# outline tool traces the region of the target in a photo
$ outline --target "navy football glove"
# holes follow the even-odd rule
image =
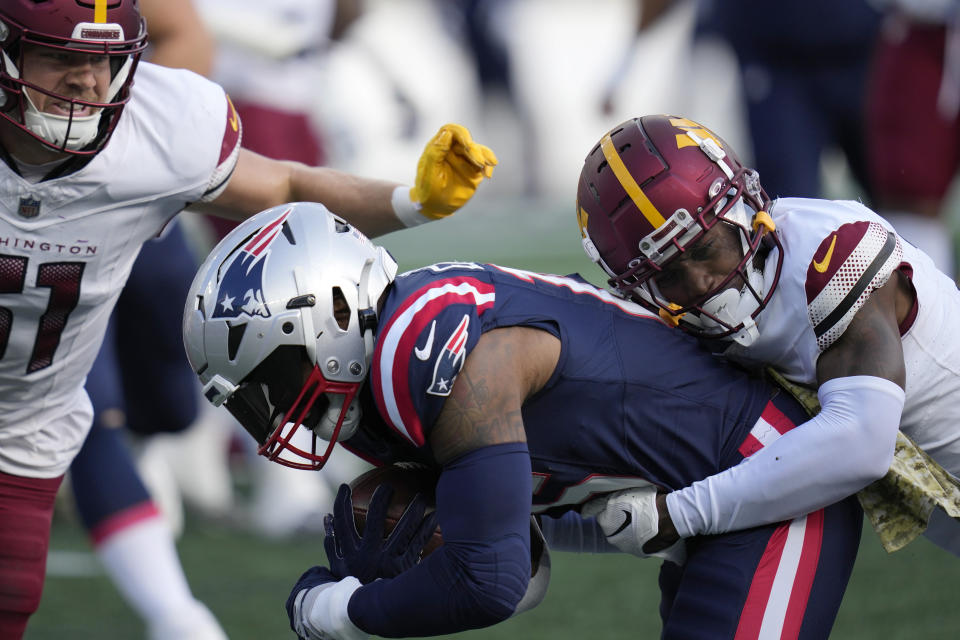
[[[377,488],[371,499],[362,536],[357,532],[354,519],[351,489],[347,484],[341,484],[334,505],[334,513],[326,516],[324,522],[326,535],[324,545],[332,573],[338,577],[354,576],[364,585],[378,578],[390,578],[400,574],[418,563],[423,548],[437,526],[436,510],[425,516],[427,501],[422,495],[417,494],[406,509],[389,536],[384,539],[384,528],[393,488],[388,485],[382,485]]]

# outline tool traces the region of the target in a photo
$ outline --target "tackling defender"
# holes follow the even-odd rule
[[[768,199],[756,172],[742,165],[732,148],[708,128],[679,116],[651,115],[625,122],[608,132],[586,157],[578,193],[578,219],[586,252],[610,276],[610,283],[623,295],[660,314],[667,322],[712,342],[714,350],[749,367],[772,366],[793,382],[819,388],[820,414],[753,456],[749,465],[741,465],[664,496],[634,507],[659,512],[661,532],[648,548],[674,542],[677,537],[726,532],[794,516],[850,495],[885,475],[891,463],[898,427],[955,477],[960,475],[960,350],[960,294],[954,281],[936,269],[929,257],[897,234],[888,222],[857,202],[793,198]],[[960,554],[960,525],[936,508],[926,531],[927,538],[955,554]],[[610,513],[608,530],[623,519]],[[638,531],[641,546],[650,535]]]
[[[411,569],[363,584],[379,557],[359,557],[354,565],[331,556],[331,568],[313,567],[298,580],[287,604],[292,627],[301,638],[359,639],[371,634],[391,637],[436,635],[495,624],[537,603],[543,594],[546,562],[531,563],[530,513],[558,516],[579,510],[596,494],[638,486],[676,488],[740,463],[759,447],[806,417],[792,397],[709,356],[693,338],[665,327],[657,315],[580,280],[475,263],[442,263],[401,274],[389,254],[319,205],[297,203],[269,209],[240,225],[215,248],[197,273],[184,314],[184,338],[189,358],[211,403],[226,406],[260,444],[260,453],[277,462],[305,470],[323,467],[337,442],[377,464],[408,460],[440,469],[436,507],[445,543]],[[863,512],[853,499],[793,520],[730,535],[694,539],[666,551],[661,577],[664,638],[827,637],[833,622],[857,552]],[[313,447],[296,447],[291,437],[301,429],[311,430]],[[649,366],[662,353],[662,366]]]
[[[54,498],[63,475],[90,429],[91,408],[82,383],[98,351],[110,314],[142,244],[154,236],[189,203],[206,203],[223,214],[242,218],[268,206],[293,199],[321,201],[375,235],[449,215],[469,199],[497,162],[491,150],[472,142],[466,129],[455,125],[443,127],[421,156],[414,188],[293,163],[268,160],[241,148],[241,123],[222,89],[198,75],[139,62],[148,35],[135,0],[10,0],[0,5],[0,274],[0,416],[0,555],[4,588],[0,594],[0,637],[19,638],[40,599]]]

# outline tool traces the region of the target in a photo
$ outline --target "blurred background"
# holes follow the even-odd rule
[[[422,147],[442,123],[461,123],[497,153],[500,166],[468,205],[450,219],[381,238],[405,270],[440,260],[481,260],[552,273],[577,273],[602,286],[600,271],[583,255],[574,218],[576,186],[584,157],[604,132],[630,117],[657,112],[677,113],[707,125],[734,146],[747,164],[756,164],[769,194],[859,199],[874,206],[883,200],[872,186],[866,129],[874,48],[903,3],[728,0],[192,0],[216,51],[207,74],[225,87],[243,117],[245,145],[264,154],[321,163],[358,174],[411,183]],[[131,439],[141,473],[176,534],[181,560],[194,594],[210,608],[233,640],[292,637],[282,607],[291,586],[303,569],[323,561],[320,522],[338,485],[366,469],[343,450],[322,474],[291,471],[256,458],[249,437],[218,411],[205,410],[185,433]],[[460,634],[459,638],[651,638],[659,636],[657,563],[632,558],[554,554],[553,582],[542,606],[496,628]],[[922,539],[892,556],[883,552],[867,525],[856,569],[835,630],[834,638],[957,638],[960,616],[954,603],[960,584],[956,562]],[[144,637],[144,626],[105,575],[67,498],[56,513],[44,598],[26,633],[28,640]],[[952,183],[935,215],[934,240],[944,243],[951,270],[958,207]],[[183,224],[199,259],[225,228],[188,211]]]

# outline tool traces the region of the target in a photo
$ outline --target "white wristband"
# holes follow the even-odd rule
[[[355,625],[350,619],[348,613],[348,604],[353,593],[362,586],[354,576],[349,576],[335,583],[329,583],[301,591],[295,602],[296,631],[300,637],[310,640],[365,640],[370,636]]]
[[[392,191],[391,204],[394,212],[398,219],[407,227],[413,227],[431,221],[430,219],[420,213],[421,205],[411,200],[410,195],[410,186],[399,185]]]

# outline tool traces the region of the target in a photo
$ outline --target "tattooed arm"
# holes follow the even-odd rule
[[[472,450],[491,445],[526,441],[521,414],[522,403],[545,384],[557,364],[560,350],[560,341],[545,331],[524,327],[506,327],[485,333],[467,359],[450,396],[447,400],[430,437],[430,443],[437,462],[444,464]]]

